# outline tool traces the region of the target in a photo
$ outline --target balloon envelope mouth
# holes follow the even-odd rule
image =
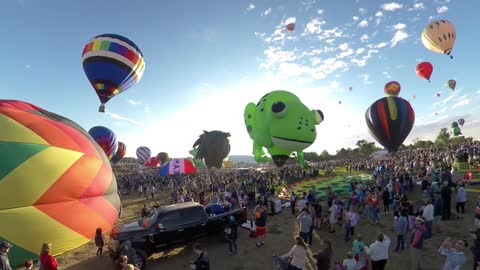
[[[287,150],[294,151],[301,149],[304,149],[308,147],[312,144],[313,144],[313,141],[306,141],[294,139],[290,139],[286,138],[272,136],[272,142],[276,145]]]

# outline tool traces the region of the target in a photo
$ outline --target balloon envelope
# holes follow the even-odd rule
[[[140,80],[143,76],[145,65],[143,55],[137,45],[127,38],[116,34],[104,34],[95,37],[86,44],[83,50],[82,57],[83,67],[87,77],[99,98],[102,104],[99,111],[103,112],[105,104],[116,95],[128,89]]]
[[[288,31],[292,32],[293,30],[294,32],[295,27],[295,23],[291,22],[293,23],[288,23],[286,27]]]
[[[445,54],[450,55],[453,49],[456,37],[456,32],[455,28],[453,24],[447,20],[435,20],[427,25],[422,32],[421,39],[424,46],[431,51]]]
[[[370,134],[382,145],[390,152],[396,152],[398,149],[410,132],[413,127],[415,119],[415,114],[413,109],[407,101],[399,97],[388,96],[380,99],[376,101],[366,110],[365,117]]]
[[[161,152],[157,154],[157,157],[160,163],[161,164],[163,165],[167,161],[169,156],[168,155],[168,154],[164,152]]]
[[[28,259],[38,259],[39,249],[44,241],[48,240],[54,243],[51,255],[57,255],[87,243],[93,239],[96,228],[100,227],[104,231],[108,231],[116,220],[121,208],[120,198],[117,192],[117,184],[108,159],[104,152],[86,131],[73,121],[28,103],[11,100],[0,100],[0,198],[0,218],[1,222],[0,233],[0,240],[7,240],[13,244],[9,254],[11,266],[18,266]]]
[[[159,159],[156,157],[152,157],[148,159],[145,164],[146,167],[155,167],[159,165]]]
[[[90,128],[89,133],[92,137],[97,143],[104,151],[108,158],[111,159],[116,152],[117,152],[118,144],[116,137],[116,136],[113,131],[105,127],[101,126],[95,126],[95,127]]]
[[[151,151],[148,147],[142,146],[138,148],[137,147],[136,154],[140,164],[144,165],[151,156]]]
[[[456,85],[456,81],[454,80],[448,80],[447,83],[448,87],[453,90],[455,90]]]
[[[401,88],[400,84],[396,81],[391,81],[387,83],[386,83],[384,87],[384,91],[386,95],[391,96],[398,96],[400,92]]]
[[[117,150],[113,157],[111,158],[111,162],[114,164],[118,163],[124,157],[126,153],[126,145],[122,142],[119,141],[118,144]]]
[[[195,173],[197,172],[195,167],[193,163],[190,159],[173,159],[173,160],[169,162],[163,166],[159,169],[158,174],[160,176],[172,175],[177,174],[190,174]]]
[[[426,80],[430,81],[430,78],[433,71],[433,67],[431,63],[427,62],[421,62],[423,63],[419,63],[416,67],[416,74],[421,78],[428,79]]]
[[[465,120],[464,119],[460,119],[457,121],[460,126],[463,126],[465,122]]]

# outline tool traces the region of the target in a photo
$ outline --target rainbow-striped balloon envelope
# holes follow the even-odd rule
[[[117,192],[117,184],[108,159],[103,151],[85,130],[72,121],[28,103],[11,100],[0,100],[0,241],[6,240],[13,244],[9,257],[12,265],[19,265],[26,259],[37,258],[43,242],[48,241],[53,243],[52,253],[56,255],[85,244],[93,238],[97,227],[107,231],[117,219],[121,208],[120,198]]]

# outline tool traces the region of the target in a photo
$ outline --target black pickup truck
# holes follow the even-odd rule
[[[116,226],[112,230],[110,236],[111,239],[108,248],[111,257],[115,259],[124,254],[129,257],[129,261],[142,270],[146,269],[147,258],[154,253],[162,251],[168,248],[187,243],[209,234],[223,231],[226,222],[229,216],[234,216],[239,225],[246,221],[245,208],[239,208],[217,215],[212,214],[208,215],[203,206],[197,203],[190,202],[170,205],[158,208],[147,218],[138,221]]]

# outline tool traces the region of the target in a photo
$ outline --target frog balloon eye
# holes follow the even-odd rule
[[[272,106],[272,112],[274,116],[278,118],[282,118],[287,112],[287,107],[285,103],[281,102],[274,102]]]
[[[324,119],[324,115],[323,115],[322,111],[318,110],[313,110],[315,117],[316,124],[320,124]]]

